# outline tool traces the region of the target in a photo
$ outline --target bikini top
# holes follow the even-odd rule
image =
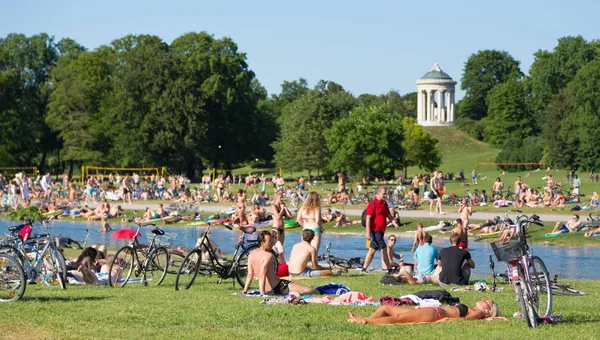
[[[456,307],[459,311],[459,317],[464,318],[468,313],[468,306],[467,306],[463,304],[455,304],[454,307]]]

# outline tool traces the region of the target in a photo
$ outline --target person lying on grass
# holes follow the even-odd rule
[[[269,231],[261,231],[258,236],[259,248],[251,252],[248,259],[248,272],[245,285],[242,292],[246,294],[255,277],[258,280],[260,294],[270,294],[285,295],[291,292],[296,292],[301,295],[315,295],[320,293],[316,289],[295,283],[291,281],[280,279],[276,274],[273,263],[273,255],[271,251],[273,246],[273,241]]]
[[[500,311],[498,306],[494,300],[483,300],[476,303],[474,309],[463,304],[458,304],[449,306],[412,308],[404,306],[398,306],[382,305],[369,317],[358,317],[349,312],[349,317],[348,322],[362,324],[391,324],[414,323],[429,323],[447,321],[453,321],[461,319],[468,320],[478,320],[490,317],[500,316]]]

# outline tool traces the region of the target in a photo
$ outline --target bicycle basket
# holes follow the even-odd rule
[[[160,246],[169,247],[171,246],[171,242],[174,241],[177,235],[178,234],[174,233],[165,232],[164,235],[160,235],[156,236],[155,243],[156,246]],[[147,234],[147,239],[149,243],[152,241],[153,235],[149,234]]]
[[[491,246],[498,260],[498,261],[505,262],[516,258],[523,255],[526,251],[522,243],[518,242],[512,242],[505,244],[498,242],[492,242]]]

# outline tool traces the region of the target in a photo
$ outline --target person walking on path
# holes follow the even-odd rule
[[[366,212],[366,227],[365,236],[368,243],[370,243],[361,273],[365,274],[377,250],[381,251],[383,260],[387,268],[392,268],[389,262],[389,257],[387,253],[387,247],[384,236],[388,221],[394,225],[397,229],[399,227],[397,223],[393,218],[388,207],[387,203],[384,199],[386,195],[386,188],[381,186],[377,189],[377,193],[372,202],[367,205]]]

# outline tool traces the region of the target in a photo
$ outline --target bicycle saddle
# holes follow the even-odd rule
[[[255,232],[256,230],[256,228],[252,226],[239,226],[241,227],[237,227],[244,233],[247,234],[251,234]]]
[[[151,231],[153,234],[161,236],[165,234],[165,232],[161,229],[158,227],[156,227],[152,230]]]
[[[30,225],[29,223],[25,223],[20,225],[14,226],[9,227],[8,230],[11,232],[17,232],[24,228],[26,226]]]

